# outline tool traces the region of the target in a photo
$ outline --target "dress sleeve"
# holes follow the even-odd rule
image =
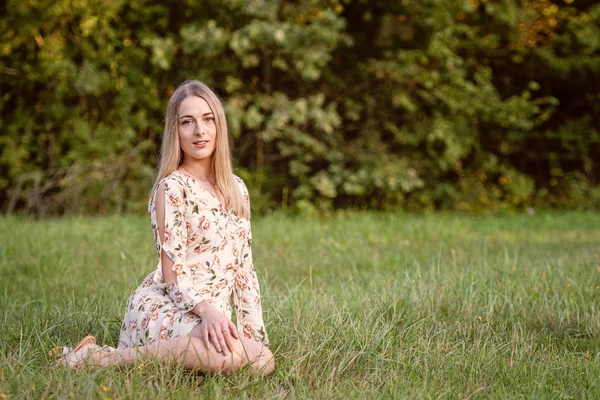
[[[252,238],[249,221],[248,222],[248,234],[242,250],[240,254],[241,258],[241,262],[235,276],[234,289],[234,302],[236,310],[237,322],[237,328],[239,332],[247,338],[253,339],[266,345],[269,343],[262,314],[262,309],[258,279],[253,265],[251,244]],[[242,192],[249,204],[247,191],[245,185],[241,182]]]
[[[259,284],[252,260],[252,254],[250,246],[252,238],[248,238],[248,245],[242,253],[243,258],[241,265],[236,274],[235,279],[234,303],[235,303],[237,319],[237,328],[246,338],[252,338],[268,346],[268,339],[262,315],[262,309]]]
[[[162,239],[157,241],[157,248],[159,256],[159,263],[154,278],[155,282],[161,286],[172,300],[176,306],[184,311],[190,311],[204,299],[194,285],[192,278],[192,273],[186,262],[186,252],[187,230],[186,222],[188,202],[187,193],[180,183],[174,180],[166,179],[164,183],[164,235]],[[162,269],[161,250],[173,261],[172,269],[176,274],[178,283],[168,283],[164,281]],[[157,197],[163,193],[156,193]],[[159,234],[157,228],[156,234]]]

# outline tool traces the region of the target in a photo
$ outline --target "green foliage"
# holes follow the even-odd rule
[[[542,206],[597,207],[600,157],[600,6],[569,1],[527,0],[492,0],[400,2],[326,1],[303,0],[291,3],[277,0],[182,2],[169,6],[152,0],[99,2],[94,0],[10,1],[0,12],[0,203],[3,208],[53,213],[75,211],[69,204],[79,203],[78,211],[143,210],[159,145],[165,105],[174,88],[185,79],[198,78],[215,88],[224,99],[239,173],[249,182],[257,210],[291,206],[306,209],[349,207],[428,209],[445,208],[476,210],[503,207]],[[105,183],[87,183],[94,165],[104,172]],[[125,165],[111,176],[116,159]],[[82,188],[64,191],[77,181]]]

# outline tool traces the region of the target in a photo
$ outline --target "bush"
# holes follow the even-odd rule
[[[0,80],[0,202],[4,210],[25,210],[41,213],[132,211],[144,209],[160,139],[165,105],[174,88],[185,79],[198,78],[210,85],[224,98],[239,174],[248,181],[258,211],[282,207],[323,209],[351,207],[385,209],[482,209],[531,206],[596,207],[600,163],[599,76],[600,70],[600,5],[530,0],[517,4],[501,0],[398,2],[301,1],[290,3],[273,0],[184,2],[171,6],[148,0],[132,2],[54,1],[19,2],[12,0],[1,11]]]

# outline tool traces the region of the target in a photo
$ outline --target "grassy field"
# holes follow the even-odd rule
[[[110,368],[76,372],[53,369],[48,352],[54,345],[73,344],[87,333],[97,336],[100,342],[115,346],[127,298],[145,275],[155,267],[156,257],[148,220],[143,217],[72,218],[37,221],[12,217],[0,218],[0,398],[116,399],[121,398],[312,398],[600,398],[600,214],[574,212],[494,217],[443,215],[340,214],[326,219],[274,216],[255,218],[253,223],[255,263],[261,283],[265,317],[278,368],[270,377],[258,378],[248,371],[232,376],[196,374],[150,362],[127,368]]]

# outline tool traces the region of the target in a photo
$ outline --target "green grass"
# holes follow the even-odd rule
[[[56,345],[73,344],[86,334],[94,334],[103,343],[115,345],[127,298],[157,262],[148,220],[140,217],[69,218],[37,221],[13,217],[0,218],[0,393],[13,398],[239,398],[600,398],[600,214],[572,212],[528,215],[472,217],[443,214],[425,216],[345,213],[326,219],[274,215],[253,220],[254,259],[261,283],[265,317],[278,369],[269,377],[259,378],[246,371],[236,375],[201,375],[154,363],[125,368],[107,368],[78,373],[53,369],[47,352]]]

